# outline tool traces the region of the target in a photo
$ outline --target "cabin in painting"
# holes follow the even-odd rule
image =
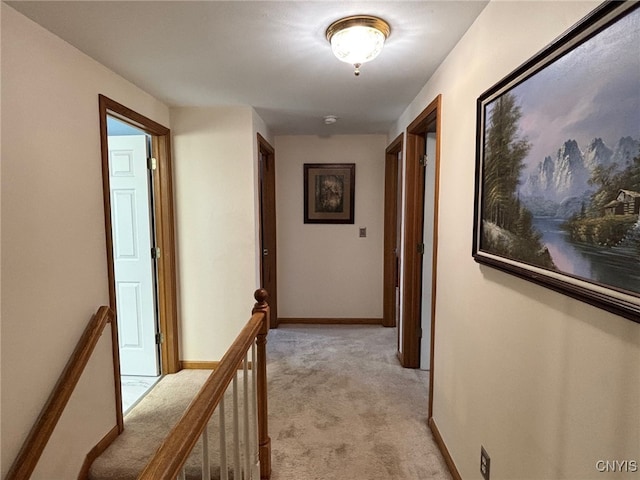
[[[605,215],[609,216],[618,215],[625,215],[638,214],[640,211],[640,192],[637,192],[629,190],[619,190],[618,194],[615,200],[612,201],[605,205]]]

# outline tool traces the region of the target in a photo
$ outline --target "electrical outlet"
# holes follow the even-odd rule
[[[485,480],[490,480],[490,458],[488,454],[482,445],[481,445],[480,468],[482,475]]]

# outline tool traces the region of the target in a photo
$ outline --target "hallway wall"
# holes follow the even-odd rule
[[[1,7],[2,201],[1,222],[2,258],[1,421],[2,478],[6,473],[44,404],[91,316],[99,306],[109,303],[99,127],[98,94],[103,94],[168,127],[169,111],[165,105],[2,3]],[[34,479],[75,478],[87,453],[115,424],[115,399],[110,334],[107,328],[34,475]]]
[[[257,184],[257,130],[266,137],[265,126],[252,108],[247,106],[171,108],[174,157],[174,169],[178,250],[179,317],[180,321],[180,359],[188,361],[219,361],[248,320],[254,303],[253,292],[259,285],[259,273],[255,266],[259,264]]]
[[[279,136],[275,137],[276,163],[276,180],[279,318],[382,318],[383,201],[384,193],[384,168],[386,141],[386,135],[342,135],[325,137],[311,136]],[[356,163],[355,210],[355,224],[304,224],[303,195],[303,163]],[[359,227],[367,227],[367,238],[359,238]]]
[[[388,138],[395,138],[438,94],[442,94],[442,125],[437,297],[434,370],[435,374],[434,420],[464,480],[482,479],[479,469],[480,445],[491,455],[491,479],[576,479],[635,478],[636,474],[600,474],[595,467],[597,460],[640,460],[640,325],[532,283],[475,263],[471,256],[473,223],[476,125],[476,98],[597,6],[597,2],[496,2],[490,3],[391,130]]]

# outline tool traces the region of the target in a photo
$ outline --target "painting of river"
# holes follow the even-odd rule
[[[478,125],[477,129],[475,230],[473,253],[475,260],[523,277],[623,315],[640,322],[640,54],[640,2],[611,2],[600,5],[587,19],[480,96],[477,103]]]
[[[640,254],[631,247],[622,247],[604,248],[592,245],[572,242],[569,233],[563,227],[564,219],[551,217],[533,217],[533,227],[542,234],[542,242],[549,252],[557,268],[573,276],[633,292],[640,293]]]

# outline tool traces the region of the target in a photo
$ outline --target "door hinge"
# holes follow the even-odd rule
[[[153,157],[149,157],[151,158],[148,158],[148,164],[147,166],[149,170],[156,170],[157,168],[157,159]]]
[[[423,255],[424,255],[425,251],[425,245],[424,243],[421,243],[417,244],[417,253]]]
[[[425,154],[420,157],[419,162],[420,166],[425,167],[427,166],[428,162],[428,155]]]
[[[418,331],[418,338],[422,338],[423,334],[422,328],[419,328]]]
[[[162,344],[164,341],[164,337],[163,333],[159,332],[155,334],[155,343],[158,344]]]
[[[152,247],[151,250],[151,258],[154,259],[159,259],[161,255],[161,252],[159,247]]]

